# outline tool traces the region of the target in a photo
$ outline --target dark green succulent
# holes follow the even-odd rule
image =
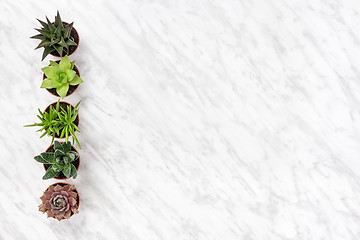
[[[72,147],[70,142],[65,142],[61,143],[55,140],[54,147],[54,152],[44,152],[39,155],[34,157],[35,160],[41,163],[50,165],[47,170],[43,177],[43,181],[44,180],[59,176],[62,172],[68,179],[71,175],[75,179],[77,176],[77,170],[73,162],[79,158],[77,151],[72,151]]]
[[[67,54],[69,54],[69,47],[78,45],[70,35],[73,26],[73,22],[65,26],[64,26],[60,16],[59,11],[57,11],[57,15],[55,18],[55,22],[52,24],[46,16],[47,23],[38,19],[37,19],[43,27],[39,29],[36,29],[40,34],[32,36],[31,38],[38,39],[42,41],[35,49],[39,48],[44,47],[44,51],[43,53],[42,60],[50,53],[54,51],[58,53],[60,57],[62,57]]]

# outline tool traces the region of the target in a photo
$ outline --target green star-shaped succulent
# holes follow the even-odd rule
[[[71,63],[67,55],[59,62],[59,64],[53,61],[50,61],[50,66],[42,68],[42,70],[46,76],[42,83],[41,88],[46,88],[48,89],[55,88],[58,95],[62,98],[66,97],[68,90],[70,85],[77,85],[83,82],[83,81],[76,73],[73,69],[74,67],[74,61]]]

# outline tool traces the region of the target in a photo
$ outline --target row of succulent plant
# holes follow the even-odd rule
[[[78,169],[80,164],[80,157],[77,151],[70,143],[69,138],[72,137],[72,144],[76,142],[78,147],[81,149],[80,143],[76,135],[76,132],[80,133],[79,126],[79,108],[80,100],[75,106],[59,100],[51,104],[42,112],[39,108],[37,118],[41,121],[24,127],[40,127],[36,132],[41,132],[40,138],[47,136],[51,137],[51,143],[47,150],[34,157],[36,161],[43,164],[45,171],[43,178],[45,180],[53,178],[60,179],[76,178]],[[69,24],[62,21],[58,11],[53,23],[46,16],[46,22],[38,19],[42,27],[36,30],[40,33],[30,38],[42,40],[39,45],[34,49],[43,48],[42,60],[50,54],[56,57],[63,57],[60,61],[50,61],[50,65],[40,69],[44,72],[41,88],[45,88],[54,95],[62,99],[71,94],[76,90],[79,84],[83,82],[74,61],[70,61],[69,56],[77,49],[79,41],[79,35],[73,26],[73,22]],[[80,200],[78,193],[75,186],[64,182],[60,182],[49,186],[45,191],[41,198],[42,203],[38,206],[40,211],[47,214],[47,216],[59,220],[67,219],[78,212]],[[54,141],[56,138],[65,139],[65,142]]]

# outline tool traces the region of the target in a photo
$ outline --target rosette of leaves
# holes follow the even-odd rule
[[[55,88],[58,95],[62,98],[66,97],[70,85],[74,86],[79,84],[83,82],[83,81],[76,73],[73,69],[74,67],[74,61],[70,62],[67,54],[59,63],[59,64],[53,61],[50,61],[50,66],[42,68],[42,70],[46,77],[42,83],[41,88],[46,88],[48,89]]]
[[[47,23],[38,19],[37,19],[43,27],[39,29],[34,28],[40,33],[31,37],[32,38],[41,40],[40,44],[34,49],[44,47],[43,55],[42,56],[42,61],[50,52],[56,51],[59,55],[61,57],[69,53],[69,46],[75,46],[77,45],[73,38],[70,35],[73,26],[73,22],[69,24],[64,27],[58,10],[55,18],[55,22],[52,24],[46,16]]]
[[[78,214],[78,207],[77,203],[78,195],[74,186],[67,184],[64,186],[58,185],[53,185],[48,188],[40,198],[42,202],[39,206],[39,211],[46,213],[48,217],[51,217],[56,219],[59,221],[70,218],[74,214]]]
[[[66,142],[62,143],[55,141],[54,146],[54,152],[44,152],[39,155],[34,157],[35,160],[41,163],[50,165],[42,179],[45,180],[58,176],[62,173],[68,178],[72,176],[74,180],[77,176],[77,171],[75,165],[72,163],[79,158],[77,151],[72,151],[72,147],[70,142]]]
[[[39,108],[38,110],[41,115],[37,115],[38,119],[42,122],[28,125],[25,125],[25,127],[32,127],[36,126],[41,127],[37,132],[45,132],[39,137],[41,138],[46,135],[51,136],[52,138],[51,145],[54,141],[54,138],[57,137],[63,138],[64,136],[66,143],[71,135],[73,140],[72,142],[76,141],[77,144],[81,150],[80,144],[76,136],[75,131],[81,132],[74,122],[78,115],[80,100],[73,109],[69,104],[66,109],[60,106],[60,100],[57,101],[56,107],[50,106],[49,112],[44,111],[46,112],[42,113]]]

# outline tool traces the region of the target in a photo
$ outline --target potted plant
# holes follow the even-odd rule
[[[45,213],[46,211],[48,217],[56,218],[59,222],[64,219],[69,219],[72,215],[77,214],[80,202],[80,198],[78,193],[74,185],[72,185],[65,183],[56,183],[51,185],[46,189],[44,193],[40,198],[42,202],[39,206],[39,211]]]
[[[41,138],[46,135],[51,136],[52,138],[51,145],[54,141],[54,138],[65,138],[66,143],[71,135],[74,143],[75,140],[77,144],[81,150],[80,144],[77,138],[75,133],[76,131],[80,132],[79,127],[78,129],[79,124],[78,107],[81,101],[78,102],[75,107],[70,104],[66,102],[62,102],[58,101],[51,104],[42,112],[38,109],[40,115],[37,115],[41,122],[28,125],[25,125],[25,127],[31,127],[35,126],[42,127],[36,131],[44,132],[40,137]]]
[[[48,18],[46,17],[47,22],[42,21],[37,19],[43,27],[39,29],[34,29],[41,33],[30,37],[32,38],[41,40],[40,44],[34,49],[44,48],[42,57],[42,61],[48,54],[59,57],[63,57],[65,54],[70,55],[75,52],[78,46],[79,42],[79,35],[76,30],[73,26],[73,22],[69,24],[62,21],[58,10],[55,18],[55,22],[50,22]]]
[[[35,160],[43,164],[46,171],[45,175],[43,177],[43,181],[51,178],[60,179],[67,179],[71,177],[74,179],[77,177],[77,171],[80,164],[80,160],[79,155],[75,148],[71,144],[70,142],[61,142],[55,141],[55,143],[49,147],[46,151],[34,157]]]
[[[73,93],[77,88],[79,84],[84,81],[80,78],[78,69],[75,66],[75,61],[71,62],[66,54],[62,60],[58,62],[50,61],[50,65],[46,67],[42,68],[42,70],[44,73],[43,80],[41,88],[45,88],[51,93],[62,98],[63,98]]]

